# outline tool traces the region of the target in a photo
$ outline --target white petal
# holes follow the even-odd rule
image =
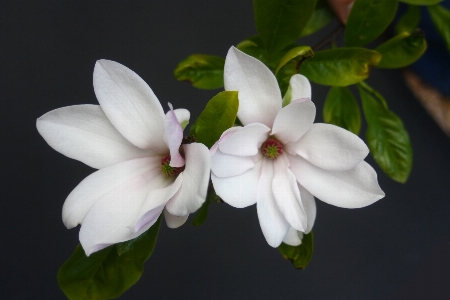
[[[334,125],[328,124],[316,123],[311,127],[309,131],[304,134],[298,142],[287,145],[286,148],[289,153],[295,153],[301,156],[313,164],[323,169],[327,170],[344,171],[353,168],[363,160],[368,155],[369,150],[365,143],[356,135],[344,129]]]
[[[281,108],[282,100],[280,90],[276,79],[272,72],[260,61],[240,51],[233,47],[231,47],[228,52],[225,63],[224,72],[224,80],[225,90],[230,91],[239,91],[239,107],[237,115],[242,124],[261,123],[271,127],[277,113]]]
[[[273,161],[274,173],[272,184],[272,188],[276,203],[278,208],[290,225],[290,226],[299,231],[305,232],[307,225],[307,217],[301,201],[300,194],[294,174],[289,169],[289,163],[286,155],[282,155]]]
[[[184,166],[185,162],[184,158],[183,158],[179,152],[179,150],[183,137],[183,130],[174,112],[171,104],[169,103],[170,110],[166,114],[164,123],[165,129],[165,135],[170,152],[171,157],[170,166],[173,167],[180,167]]]
[[[255,204],[257,200],[257,193],[258,183],[261,173],[261,169],[262,159],[257,162],[253,168],[240,175],[229,177],[217,177],[213,172],[211,175],[212,182],[216,193],[223,201],[236,208],[243,208]]]
[[[254,167],[255,164],[252,156],[240,156],[224,154],[220,150],[215,152],[215,154],[211,156],[211,169],[214,174],[219,177],[228,177],[232,176],[239,175]]]
[[[261,175],[258,183],[257,192],[257,213],[262,231],[269,245],[275,248],[280,245],[287,233],[290,226],[278,208],[272,191],[273,171],[273,162],[267,159],[262,159],[262,166]]]
[[[210,169],[210,160],[209,149],[201,143],[192,143],[183,145],[186,161],[185,170],[180,175],[182,174],[183,178],[182,186],[178,191],[169,201],[166,206],[166,209],[172,214],[178,216],[184,216],[197,210],[202,205],[205,200],[209,181]]]
[[[185,129],[185,128],[189,123],[190,116],[190,112],[186,109],[175,109],[173,110],[183,130]]]
[[[316,110],[315,106],[309,99],[304,101],[289,104],[280,110],[276,117],[271,134],[275,135],[282,143],[286,143],[298,141],[311,127],[315,118]]]
[[[54,149],[66,156],[80,161],[94,168],[98,169],[110,166],[120,162],[132,159],[154,155],[151,151],[138,148],[125,139],[114,127],[98,105],[76,105],[57,109],[49,112],[37,119],[36,126],[38,131],[49,145]]]
[[[215,142],[215,144],[211,147],[210,152],[211,157],[216,151],[219,145],[219,143],[224,142],[234,134],[234,132],[235,132],[241,128],[244,128],[241,126],[234,126],[236,127],[232,127],[223,132],[219,140]]]
[[[304,210],[305,210],[307,218],[307,227],[305,231],[306,235],[307,234],[311,231],[315,221],[316,215],[316,204],[314,198],[314,196],[302,186],[299,183],[298,186]]]
[[[293,101],[300,99],[304,99],[307,98],[311,99],[311,86],[309,80],[304,76],[300,74],[294,74],[290,79],[289,86],[287,91],[283,98],[283,106],[287,105]]]
[[[300,156],[290,156],[289,159],[291,165],[290,168],[295,175],[299,183],[312,194],[317,198],[332,205],[345,208],[357,208],[364,207],[371,204],[384,197],[384,193],[380,188],[377,181],[377,175],[374,169],[364,161],[360,162],[355,168],[345,171],[332,171],[320,169],[307,161]]]
[[[166,221],[167,226],[170,228],[177,228],[183,225],[187,220],[189,216],[189,214],[188,214],[184,216],[177,216],[170,214],[165,208],[164,212],[164,216]]]
[[[161,105],[151,89],[144,80],[131,70],[124,66],[116,62],[105,60],[98,60],[94,69],[94,90],[98,100],[103,110],[117,130],[129,141],[140,148],[153,150],[158,153],[164,154],[167,149],[163,141],[164,125],[164,113]]]
[[[283,241],[283,243],[288,244],[286,245],[296,246],[300,245],[302,243],[303,233],[298,231],[291,227],[290,227],[288,232],[285,237]]]
[[[223,153],[227,154],[243,156],[252,156],[257,154],[262,144],[267,140],[270,129],[263,124],[258,123],[254,123],[240,128],[233,133],[226,140],[219,142],[219,148]]]
[[[63,222],[68,228],[72,228],[82,223],[88,211],[99,199],[112,192],[121,186],[143,176],[148,176],[151,178],[155,178],[162,174],[160,167],[161,157],[147,157],[123,162],[97,171],[87,177],[70,193],[65,202],[63,207],[62,214]],[[162,184],[160,180],[152,180],[148,187]]]

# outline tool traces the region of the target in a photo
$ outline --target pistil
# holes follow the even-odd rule
[[[264,156],[270,159],[274,159],[280,156],[283,152],[283,147],[281,143],[277,140],[273,138],[269,138],[262,146],[262,152]]]

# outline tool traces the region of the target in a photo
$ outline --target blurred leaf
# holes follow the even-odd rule
[[[434,5],[439,3],[443,1],[444,0],[399,0],[399,2],[401,2],[412,5]]]
[[[353,95],[350,90],[346,87],[332,87],[329,92],[325,101],[323,112],[323,117],[325,122],[338,126],[350,131],[358,136],[361,126],[361,119],[360,110],[356,101]]]
[[[78,245],[74,253],[60,268],[58,274],[58,282],[60,287],[66,296],[70,299],[109,299],[118,297],[138,281],[143,272],[143,264],[151,255],[155,246],[162,217],[159,217],[158,221],[148,230],[133,240],[115,245],[110,246],[87,257],[82,247]]]
[[[208,193],[205,201],[198,211],[197,212],[195,217],[191,223],[195,226],[201,226],[206,220],[208,216],[208,208],[211,202],[213,202],[220,203],[220,199],[215,192],[215,191],[211,182],[210,181],[208,189]]]
[[[223,87],[223,73],[225,60],[223,58],[215,56],[202,54],[193,54],[178,64],[174,72],[175,78],[179,81],[186,81],[190,83],[196,88],[209,90],[210,89],[215,89]]]
[[[396,13],[398,4],[397,0],[356,0],[354,3],[347,21],[345,33],[345,45],[348,47],[358,47],[363,46],[374,40],[376,38],[387,28],[394,18]]]
[[[204,143],[209,149],[218,140],[223,132],[233,126],[236,119],[239,104],[237,91],[223,91],[212,98],[207,104],[205,108],[200,115],[193,126],[191,127],[190,134],[195,136],[197,142]]]
[[[372,88],[365,83],[360,83],[358,87],[363,106],[364,114],[367,122],[366,141],[371,153],[375,160],[381,168],[389,177],[398,182],[403,183],[408,179],[412,166],[412,151],[409,136],[400,118],[387,108],[386,102],[382,96]]]
[[[282,58],[278,65],[276,69],[275,74],[277,74],[280,69],[288,62],[295,58],[297,58],[297,63],[314,56],[314,52],[312,51],[311,47],[307,46],[299,46],[289,50]]]
[[[299,246],[292,246],[282,243],[278,248],[278,249],[284,258],[291,261],[292,264],[298,269],[304,269],[309,263],[312,257],[313,251],[313,244],[314,240],[312,231],[309,233],[303,235],[302,242]]]
[[[410,5],[409,5],[407,10],[401,17],[397,23],[395,27],[395,31],[397,35],[398,34],[405,32],[412,33],[419,25],[421,17],[420,9],[418,6]]]
[[[437,30],[444,40],[446,44],[447,48],[447,49],[450,53],[450,10],[447,9],[442,6],[438,5],[434,5],[436,6],[430,6],[428,7],[428,11]]]
[[[381,56],[378,52],[362,48],[336,48],[317,52],[316,52],[313,58],[306,60],[301,66],[300,73],[304,75],[310,80],[319,84],[331,86],[346,86],[357,83],[367,78],[369,74],[370,67],[375,66],[379,63]]]
[[[253,0],[254,11],[256,26],[259,35],[263,41],[268,53],[271,54],[295,42],[300,36],[304,28],[312,16],[317,0]]]
[[[262,39],[258,36],[253,36],[239,43],[236,47],[236,48],[245,53],[261,61],[265,64],[270,68],[271,63],[269,63],[269,57],[267,53],[267,51],[264,47]]]
[[[305,27],[302,31],[300,37],[307,36],[314,33],[324,27],[334,19],[334,14],[328,5],[327,0],[318,0],[315,9],[311,18]]]

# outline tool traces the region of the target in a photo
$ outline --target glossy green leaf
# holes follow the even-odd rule
[[[237,91],[225,91],[216,95],[209,101],[191,129],[190,134],[195,136],[197,142],[204,143],[209,149],[218,140],[223,132],[233,126],[236,119],[239,104]]]
[[[263,41],[266,48],[269,54],[273,53],[295,42],[300,36],[304,28],[313,14],[317,0],[253,0],[254,11],[256,26],[259,35]]]
[[[358,85],[363,107],[363,111],[367,122],[366,141],[372,155],[377,163],[385,173],[395,181],[403,183],[408,179],[412,166],[412,151],[409,136],[400,118],[395,114],[389,110],[383,97],[364,82]]]
[[[412,5],[422,5],[426,6],[431,5],[435,5],[443,1],[444,0],[399,0],[399,2],[401,2]]]
[[[346,86],[357,83],[365,79],[369,76],[370,67],[376,66],[379,62],[382,56],[377,52],[363,48],[336,48],[317,52],[316,52],[313,58],[306,60],[301,66],[300,73],[304,75],[310,80],[319,84],[331,86]]]
[[[440,5],[436,5],[434,6],[430,6],[428,7],[428,11],[437,30],[444,40],[446,44],[448,50],[450,53],[450,10],[447,9]]]
[[[314,56],[314,53],[310,46],[299,46],[289,50],[283,57],[279,63],[276,69],[275,74],[277,74],[280,69],[288,62],[296,58],[298,63],[306,59],[310,58]]]
[[[284,258],[291,261],[292,264],[298,269],[304,269],[309,263],[312,257],[313,251],[313,246],[314,240],[312,231],[308,234],[304,234],[302,239],[302,243],[298,246],[292,246],[282,243],[278,248],[278,249]]]
[[[323,117],[325,122],[341,127],[352,132],[358,136],[361,126],[361,119],[360,110],[358,105],[353,95],[350,90],[346,87],[332,87],[329,92],[325,101],[323,112]]]
[[[427,48],[427,44],[422,31],[418,30],[411,34],[407,32],[401,33],[387,41],[375,49],[378,53],[382,54],[382,58],[380,62],[377,66],[379,68],[387,68],[389,69],[405,67],[415,62],[423,55]]]
[[[155,246],[160,225],[162,217],[148,230],[133,240],[115,245],[110,246],[87,257],[79,244],[74,253],[60,268],[58,274],[58,282],[60,287],[66,296],[70,299],[109,299],[118,297],[138,281],[143,272],[143,264],[151,255]]]
[[[175,78],[179,81],[186,81],[190,83],[196,88],[209,90],[210,89],[215,89],[223,87],[223,73],[225,60],[223,58],[215,56],[202,54],[194,54],[179,63],[174,72]]]
[[[377,38],[388,26],[394,18],[396,13],[398,4],[397,0],[356,0],[354,3],[347,21],[344,39],[346,47],[360,47],[365,45]]]
[[[418,28],[420,22],[421,16],[420,8],[418,6],[410,5],[409,5],[407,10],[401,17],[397,23],[395,27],[395,32],[398,34],[405,32],[411,33],[412,32],[416,29]]]
[[[269,62],[269,57],[267,51],[264,47],[264,45],[262,39],[258,36],[253,36],[239,43],[236,47],[236,48],[245,53],[259,60],[265,64],[270,68],[272,66],[273,68],[273,62]]]
[[[326,0],[318,0],[313,14],[311,18],[305,27],[302,31],[300,37],[308,36],[316,32],[324,27],[333,20],[335,16],[333,12],[330,8]]]

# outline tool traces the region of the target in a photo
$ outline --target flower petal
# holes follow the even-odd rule
[[[380,188],[377,181],[377,175],[374,169],[364,161],[360,162],[355,168],[345,171],[334,171],[324,170],[308,162],[300,156],[289,156],[290,168],[296,177],[298,182],[306,189],[317,198],[332,205],[345,208],[358,208],[367,206],[384,197],[384,193]]]
[[[164,123],[165,129],[165,135],[170,152],[171,157],[170,166],[173,167],[180,167],[184,166],[185,162],[184,158],[183,158],[179,152],[179,150],[183,137],[183,130],[174,112],[171,104],[169,103],[170,110],[166,114]]]
[[[205,200],[209,181],[210,167],[210,157],[209,150],[204,144],[197,143],[183,145],[186,161],[185,170],[181,173],[183,177],[183,181],[181,187],[178,191],[169,201],[166,206],[166,208],[171,215],[183,216],[196,211],[202,205]]]
[[[215,142],[215,144],[211,147],[210,152],[211,157],[216,151],[219,145],[219,143],[225,142],[228,138],[232,136],[234,133],[235,132],[241,128],[244,128],[241,126],[234,126],[236,127],[232,127],[223,132],[219,140]]]
[[[291,97],[292,101],[299,100],[297,99],[307,98],[311,99],[311,85],[308,79],[304,76],[300,74],[294,74],[290,79],[289,86],[291,90]]]
[[[114,126],[125,138],[138,147],[144,149],[150,149],[160,154],[165,154],[167,149],[163,141],[164,125],[164,113],[161,105],[151,89],[144,80],[131,70],[124,66],[116,62],[105,60],[98,60],[94,69],[94,91],[101,106],[106,115]]]
[[[153,152],[138,148],[125,139],[114,127],[98,105],[76,105],[57,109],[49,112],[37,119],[36,125],[37,129],[46,142],[54,149],[66,156],[80,161],[91,167],[99,169],[113,165],[131,159],[155,155]]]
[[[228,177],[232,176],[239,175],[254,167],[255,164],[252,156],[240,156],[224,154],[220,150],[215,152],[215,154],[211,156],[211,170],[216,176],[221,177]]]
[[[275,119],[271,134],[275,135],[277,139],[286,144],[286,143],[298,141],[311,127],[315,118],[316,110],[315,105],[308,99],[301,102],[291,103],[280,110]]]
[[[315,221],[316,215],[316,204],[314,198],[314,196],[302,186],[299,183],[298,186],[300,193],[301,199],[307,218],[307,227],[305,231],[306,235],[307,234],[311,231]]]
[[[236,131],[224,141],[219,142],[219,148],[223,153],[228,154],[242,156],[252,156],[257,154],[262,144],[268,137],[268,133],[270,132],[270,128],[269,128],[263,124],[257,123],[252,124],[240,128]]]
[[[187,220],[189,216],[189,214],[188,214],[184,216],[177,216],[170,214],[165,208],[164,212],[164,216],[166,221],[167,226],[170,228],[177,228],[183,225]]]
[[[365,143],[356,135],[344,129],[334,125],[328,124],[316,123],[311,127],[309,131],[305,133],[300,140],[287,146],[287,151],[291,153],[295,153],[301,156],[313,164],[325,170],[344,171],[354,168],[358,164],[368,155],[369,150]]]
[[[244,53],[233,47],[231,47],[228,52],[225,63],[224,72],[224,80],[225,90],[230,91],[239,91],[239,107],[237,115],[242,124],[261,123],[271,128],[276,115],[281,108],[282,101],[281,94],[276,78],[270,70],[260,61]]]
[[[190,115],[190,112],[186,109],[175,109],[173,110],[176,116],[176,117],[184,131],[185,127],[189,124]]]
[[[288,244],[286,245],[296,246],[300,245],[302,243],[303,233],[298,231],[291,227],[290,227],[283,241],[283,243]]]
[[[279,210],[274,196],[272,191],[273,171],[273,162],[267,159],[262,159],[262,165],[261,174],[257,188],[257,213],[262,231],[269,245],[275,248],[281,244],[289,229],[289,224]]]
[[[255,204],[257,200],[257,193],[258,183],[261,173],[261,169],[262,159],[257,162],[253,168],[240,175],[229,177],[217,177],[213,172],[211,175],[212,182],[216,193],[223,201],[236,208],[243,208]]]

